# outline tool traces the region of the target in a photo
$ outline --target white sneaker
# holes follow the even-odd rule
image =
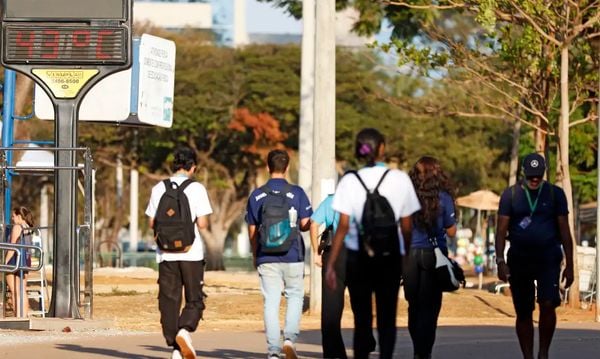
[[[176,341],[179,346],[183,359],[196,359],[195,351],[192,345],[192,341],[190,333],[185,329],[181,328],[178,332],[176,337]]]
[[[277,354],[269,354],[267,358],[270,359],[280,359],[280,356]]]
[[[180,351],[176,349],[174,350],[173,350],[172,354],[171,359],[183,359],[183,358]]]
[[[287,339],[284,342],[283,346],[283,350],[286,359],[298,359],[294,344],[291,340]]]

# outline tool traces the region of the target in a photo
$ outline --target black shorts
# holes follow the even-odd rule
[[[511,247],[508,252],[507,261],[510,271],[509,283],[512,294],[513,303],[517,314],[528,315],[535,309],[536,283],[537,281],[537,303],[550,302],[556,307],[560,305],[561,300],[559,291],[561,262],[563,258],[561,247],[557,245],[541,249],[524,251],[524,250]]]

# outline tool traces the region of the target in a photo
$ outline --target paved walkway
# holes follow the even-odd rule
[[[55,333],[46,332],[25,334],[15,331],[0,331],[0,358],[30,358],[41,357],[49,359],[78,358],[132,358],[149,359],[170,358],[170,351],[163,346],[164,342],[160,334],[139,334],[111,331],[92,333]],[[520,354],[513,327],[497,325],[493,326],[482,325],[480,326],[443,326],[439,328],[433,357],[437,359],[458,359],[479,358],[492,359],[519,358]],[[213,332],[207,333],[202,331],[192,334],[198,358],[265,358],[265,340],[262,332]],[[600,353],[600,323],[560,323],[551,350],[551,357],[573,359],[599,358]],[[301,358],[320,358],[320,332],[313,330],[302,332],[297,348]],[[399,329],[395,358],[412,358],[412,345],[405,327]],[[352,330],[344,330],[346,343],[351,343]]]

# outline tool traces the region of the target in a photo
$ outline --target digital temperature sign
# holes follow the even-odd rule
[[[97,26],[40,26],[36,24],[20,23],[5,26],[3,33],[3,63],[8,64],[67,64],[72,65],[95,64],[125,64],[127,60],[127,31],[123,28],[113,28]]]

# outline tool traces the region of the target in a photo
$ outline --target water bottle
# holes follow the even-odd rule
[[[297,212],[295,208],[293,207],[291,207],[288,212],[289,214],[290,227],[294,229],[297,225]]]

